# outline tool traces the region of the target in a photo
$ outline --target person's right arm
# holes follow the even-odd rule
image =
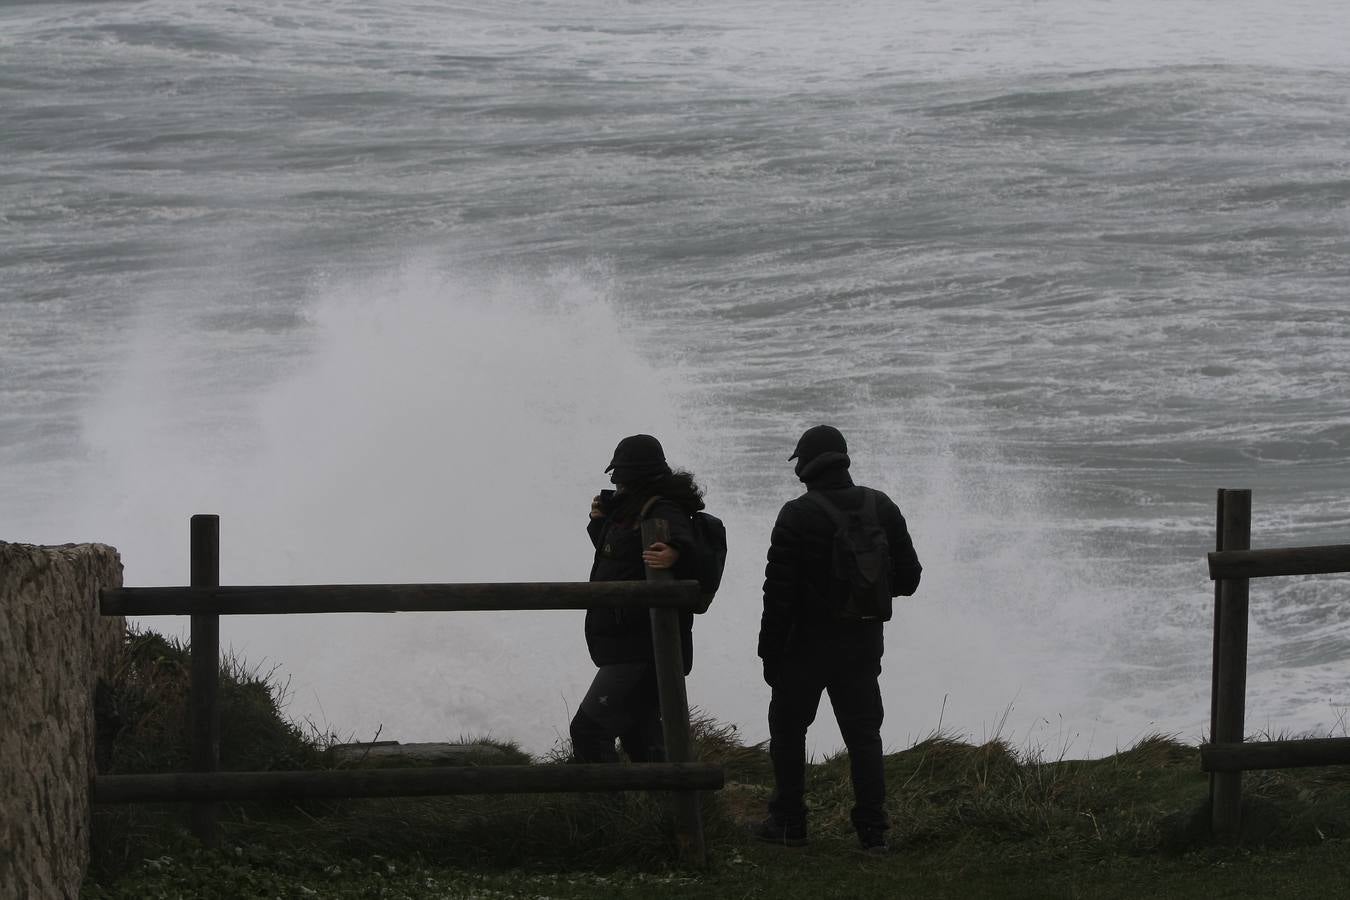
[[[883,506],[882,516],[887,536],[891,566],[891,596],[912,596],[919,586],[922,569],[903,515],[893,501],[886,497]]]
[[[602,511],[600,498],[598,495],[593,498],[587,527],[587,531],[594,547],[599,550],[601,540],[607,521],[607,517]]]
[[[795,619],[800,540],[787,505],[779,513],[771,534],[763,588],[763,608],[758,644],[758,655],[764,660],[766,678],[771,684],[772,672],[784,656]]]

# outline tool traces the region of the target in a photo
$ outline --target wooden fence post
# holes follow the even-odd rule
[[[654,657],[667,763],[686,763],[692,761],[693,754],[689,723],[689,714],[684,672],[679,610],[653,607],[650,612]],[[701,867],[707,863],[699,797],[696,791],[677,791],[674,797],[676,809],[676,834],[680,858]],[[669,541],[668,522],[658,518],[646,518],[642,524],[642,538],[644,549],[654,543]],[[647,581],[669,581],[675,578],[669,569],[658,570],[647,567],[646,574]]]
[[[1245,692],[1247,656],[1249,580],[1245,578],[1225,578],[1217,581],[1216,625],[1211,743],[1240,743],[1244,740]],[[1215,837],[1235,839],[1240,829],[1242,771],[1211,773],[1211,826]],[[1250,548],[1251,518],[1251,490],[1220,490],[1219,495],[1219,527],[1217,543],[1220,550],[1245,550]]]
[[[1217,579],[1214,583],[1214,599],[1212,661],[1211,710],[1209,734],[1210,743],[1216,741],[1217,725],[1219,671],[1219,637],[1222,625],[1222,608],[1221,601],[1222,581]],[[1225,490],[1220,488],[1217,492],[1216,517],[1216,551],[1224,551],[1224,510]],[[1211,777],[1211,802],[1213,798],[1213,782]]]
[[[219,767],[220,724],[219,695],[219,615],[195,614],[190,617],[191,686],[190,691],[190,760],[194,772],[217,772]],[[215,515],[192,515],[190,526],[190,587],[219,587],[219,517]],[[219,804],[211,801],[192,804],[190,814],[191,830],[206,847],[216,847],[219,843]]]

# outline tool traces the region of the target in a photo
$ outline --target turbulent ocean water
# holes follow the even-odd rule
[[[103,541],[122,551],[127,585],[185,584],[190,514],[220,513],[225,584],[584,580],[590,564],[585,515],[617,438],[640,430],[660,435],[673,462],[697,473],[731,532],[727,582],[697,629],[690,702],[760,741],[768,695],[754,653],[764,552],[777,508],[800,490],[786,458],[802,428],[831,421],[849,435],[856,478],[891,493],[908,517],[926,576],[887,629],[885,742],[897,750],[939,728],[1061,756],[1101,756],[1155,731],[1196,742],[1208,727],[1215,489],[1254,490],[1253,546],[1350,543],[1350,50],[1350,5],[1332,0],[970,0],[966,2],[757,0],[406,2],[144,0],[0,5],[0,539],[36,543]],[[289,714],[342,737],[438,740],[489,734],[543,752],[559,740],[591,676],[578,613],[256,617],[225,620],[223,642],[288,684]],[[1325,576],[1253,583],[1248,731],[1344,734],[1350,580]],[[825,710],[811,736],[819,753],[840,745]],[[178,634],[184,621],[142,622]]]

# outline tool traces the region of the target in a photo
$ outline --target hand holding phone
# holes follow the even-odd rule
[[[612,507],[615,490],[611,489],[602,489],[598,495],[593,498],[590,514],[591,519],[600,518],[606,516]]]

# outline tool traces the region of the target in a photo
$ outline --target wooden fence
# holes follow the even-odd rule
[[[1247,659],[1249,580],[1253,578],[1299,575],[1350,573],[1350,545],[1250,550],[1251,490],[1222,490],[1218,491],[1217,550],[1208,555],[1210,578],[1215,581],[1214,651],[1210,743],[1200,746],[1202,770],[1210,772],[1211,827],[1215,835],[1228,838],[1236,836],[1241,822],[1241,783],[1243,770],[1286,768],[1350,763],[1350,738],[1248,742],[1244,740],[1245,695]]]
[[[339,585],[224,587],[219,585],[219,517],[199,514],[191,518],[190,586],[106,589],[101,592],[100,611],[108,616],[190,615],[191,668],[190,715],[191,772],[139,775],[98,775],[91,786],[95,803],[190,801],[193,832],[209,847],[218,844],[218,803],[256,799],[654,790],[674,791],[678,847],[681,859],[702,866],[706,856],[697,790],[718,790],[725,784],[722,766],[694,762],[680,638],[679,613],[701,608],[697,581],[674,581],[671,572],[647,569],[647,582]],[[650,608],[655,662],[667,762],[626,765],[517,765],[363,770],[219,772],[220,718],[218,699],[220,616],[233,614],[384,613],[401,611],[550,610],[641,605]],[[665,521],[644,522],[644,543],[664,539]]]

